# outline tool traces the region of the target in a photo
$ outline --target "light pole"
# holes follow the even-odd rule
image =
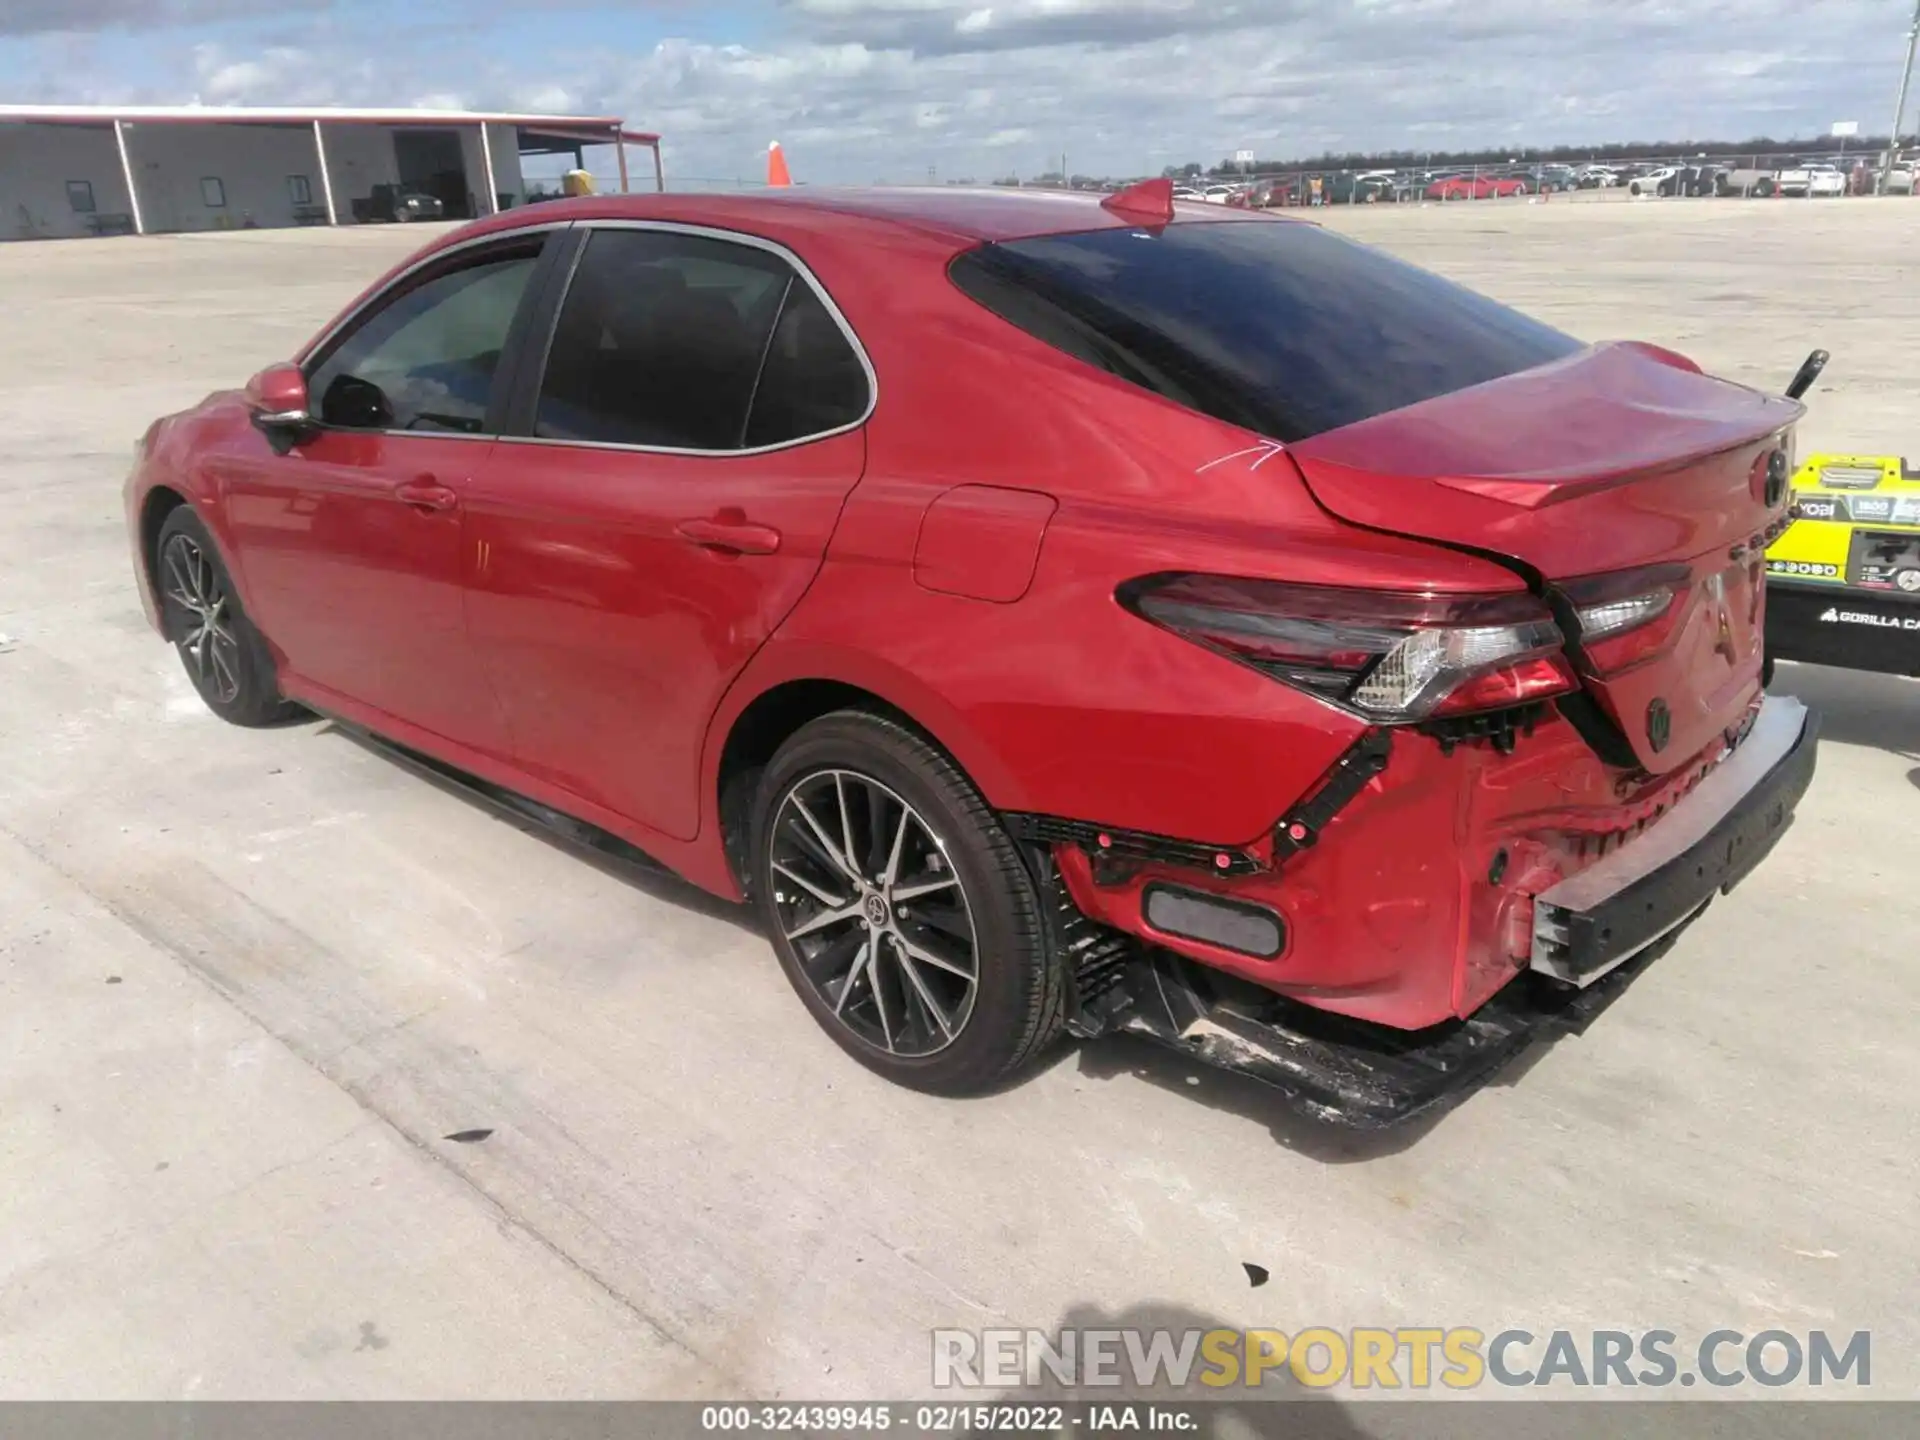
[[[1914,15],[1909,29],[1907,50],[1889,145],[1881,176],[1880,190],[1885,193],[1897,155],[1901,122],[1903,118],[1914,61],[1917,42],[1920,42],[1920,0],[1916,0]]]

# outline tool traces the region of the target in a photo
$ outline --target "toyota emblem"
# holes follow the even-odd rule
[[[1648,738],[1653,750],[1657,753],[1664,750],[1670,740],[1672,719],[1669,707],[1663,698],[1656,697],[1648,705],[1646,726]]]

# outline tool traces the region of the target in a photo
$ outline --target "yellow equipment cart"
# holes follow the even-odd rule
[[[1920,677],[1920,475],[1898,457],[1823,454],[1810,457],[1793,477],[1792,524],[1767,551],[1768,589],[1765,635],[1768,660],[1783,659]]]

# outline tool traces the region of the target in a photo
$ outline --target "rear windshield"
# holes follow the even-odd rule
[[[1155,230],[1110,229],[990,244],[959,256],[950,271],[962,291],[1015,325],[1068,353],[1185,406],[1278,440],[1291,442],[1545,363],[1581,349],[1580,341],[1462,287],[1313,225],[1279,220],[1267,222],[1183,222]]]

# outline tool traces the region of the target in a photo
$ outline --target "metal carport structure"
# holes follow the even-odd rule
[[[125,188],[128,229],[137,234],[173,227],[154,226],[130,144],[130,133],[137,128],[250,127],[308,131],[323,204],[308,204],[311,215],[303,218],[295,204],[292,222],[339,224],[351,218],[336,192],[337,165],[329,158],[328,135],[350,129],[376,128],[395,132],[439,130],[477,136],[479,165],[484,181],[474,192],[477,213],[495,213],[502,207],[494,143],[501,130],[512,130],[518,155],[572,153],[578,161],[586,146],[608,144],[615,147],[621,191],[631,188],[627,146],[651,150],[655,188],[665,189],[659,134],[628,129],[621,117],[402,108],[316,108],[176,106],[0,105],[0,129],[13,126],[77,128],[110,132],[118,164],[118,180]],[[70,197],[84,183],[91,204],[91,182],[74,181],[67,185]]]

